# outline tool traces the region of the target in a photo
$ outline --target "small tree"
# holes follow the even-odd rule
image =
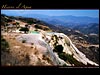
[[[21,23],[17,22],[16,23],[17,30],[20,26],[19,24]]]
[[[25,38],[23,41],[22,39],[22,43],[26,43],[26,42]]]
[[[27,22],[29,25],[34,24],[34,22],[31,18],[31,20],[27,20]]]
[[[24,27],[19,30],[20,31],[24,31],[24,33],[26,33],[30,30],[29,29]]]
[[[35,28],[40,29],[41,29],[43,28],[39,25],[35,25]]]
[[[63,51],[63,46],[61,45],[57,45],[56,47],[55,45],[54,51],[60,53],[64,52]]]
[[[19,22],[16,22],[17,25],[19,25]]]
[[[59,57],[65,61],[67,60],[66,53],[62,52],[63,53],[58,53]]]

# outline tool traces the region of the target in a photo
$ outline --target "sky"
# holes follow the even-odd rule
[[[9,16],[11,16],[18,15],[16,16],[23,14],[39,14],[51,16],[63,16],[67,15],[78,16],[85,16],[92,17],[99,18],[99,10],[24,10],[20,9],[22,10],[1,10],[1,14],[5,14]]]

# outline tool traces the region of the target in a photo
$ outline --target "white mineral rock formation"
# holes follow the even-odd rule
[[[88,59],[83,53],[79,51],[68,37],[69,36],[64,35],[66,34],[60,33],[52,33],[54,32],[50,33],[47,33],[43,31],[39,31],[41,32],[38,34],[23,34],[17,37],[17,40],[22,41],[24,39],[27,41],[25,42],[29,44],[34,43],[34,45],[40,53],[41,53],[46,56],[49,56],[51,61],[52,61],[53,65],[61,65],[59,66],[66,64],[68,66],[72,66],[72,65],[66,62],[60,58],[59,57],[57,53],[55,52],[53,52],[54,47],[53,45],[55,41],[56,39],[58,43],[56,44],[61,45],[64,47],[63,52],[67,53],[65,54],[69,54],[72,55],[73,53],[73,57],[78,61],[81,62],[86,65],[89,63],[89,64],[97,66],[99,65],[94,62]],[[34,62],[32,63],[34,63],[36,59],[36,63],[37,61],[37,60],[36,56],[32,54],[31,59],[32,61],[30,63]],[[57,40],[55,37],[52,41],[52,36],[53,36],[55,35],[57,36]]]
[[[85,55],[86,54],[84,54],[78,50],[69,38],[68,36],[62,33],[55,33],[47,34],[49,33],[45,34],[46,35],[50,37],[50,35],[53,36],[51,35],[56,35],[59,40],[58,39],[58,44],[63,46],[64,48],[63,52],[64,50],[64,52],[69,54],[72,55],[73,53],[73,57],[80,62],[81,62],[86,65],[89,64],[97,66],[99,65],[94,62],[88,59]],[[52,44],[53,46],[53,42],[50,42],[50,46],[53,47]],[[62,37],[62,39],[60,38],[58,37]],[[46,38],[47,38],[47,37],[46,36]]]

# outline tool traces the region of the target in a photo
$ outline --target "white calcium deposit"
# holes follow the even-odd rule
[[[58,39],[58,45],[62,45],[64,47],[63,52],[66,52],[64,53],[72,55],[73,53],[73,57],[80,62],[81,62],[86,65],[89,63],[89,64],[97,66],[99,65],[94,62],[88,59],[85,55],[86,54],[84,54],[78,50],[69,38],[69,37],[62,33],[47,33],[43,31],[41,31],[40,34],[23,34],[19,36],[16,38],[18,41],[22,41],[24,39],[27,41],[25,42],[29,44],[34,43],[34,46],[36,46],[38,50],[39,51],[45,55],[45,56],[49,56],[54,65],[64,65],[65,64],[69,66],[73,66],[72,65],[59,58],[58,54],[55,52],[53,52],[54,47],[53,44],[55,40],[53,40],[50,38],[54,35],[56,35]],[[31,61],[33,56],[33,62],[35,61],[34,58],[34,56],[37,61],[37,57],[36,59],[35,55],[32,55],[31,59]],[[60,38],[61,36],[62,38],[63,39]]]

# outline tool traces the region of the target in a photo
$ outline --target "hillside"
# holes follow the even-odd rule
[[[65,29],[65,28],[57,26],[54,26],[40,20],[32,18],[20,17],[22,16],[17,17],[2,15],[1,14],[2,32],[2,38],[1,43],[2,41],[1,48],[2,46],[1,53],[1,63],[2,65],[15,66],[20,66],[24,65],[26,66],[30,65],[35,66],[72,66],[83,67],[88,66],[86,67],[93,66],[97,66],[99,65],[98,60],[99,60],[98,53],[98,48],[99,48],[96,44],[96,46],[88,42],[83,38],[84,34],[83,34],[78,31],[72,30],[68,28]],[[93,59],[90,58],[92,55]],[[81,35],[81,39],[80,37]]]
[[[98,64],[99,62],[99,57],[98,59],[99,55],[99,34],[91,34],[93,33],[89,34],[85,34],[81,32],[78,30],[76,30],[68,28],[61,26],[55,26],[57,27],[56,30],[57,32],[61,32],[67,35],[72,41],[77,48],[84,53],[87,57],[93,61],[97,62]],[[91,58],[92,57],[94,58]]]
[[[46,22],[50,24],[57,25],[62,25],[70,28],[74,28],[73,27],[79,25],[84,25],[92,23],[96,23],[99,24],[99,18],[92,17],[84,16],[76,16],[70,15],[56,16],[50,16],[39,14],[30,14],[24,15],[24,14],[21,16],[33,18],[37,18],[38,19]],[[71,27],[71,26],[72,26],[72,27]]]
[[[39,26],[37,27],[43,28],[48,30],[51,29],[47,26],[51,26],[51,25],[45,22],[41,21],[37,19],[32,18],[28,18],[19,16],[20,17],[7,16],[3,14],[1,14],[1,26],[3,26],[7,23],[9,22],[13,22],[15,19],[16,23],[18,19],[18,22],[22,23],[22,26],[24,22],[25,24],[23,25],[30,24],[28,25],[35,24]]]
[[[74,26],[76,27],[72,28],[80,31],[85,34],[89,34],[94,33],[95,34],[99,34],[99,24],[95,23],[89,23],[91,24],[84,25],[80,26],[82,25]]]

